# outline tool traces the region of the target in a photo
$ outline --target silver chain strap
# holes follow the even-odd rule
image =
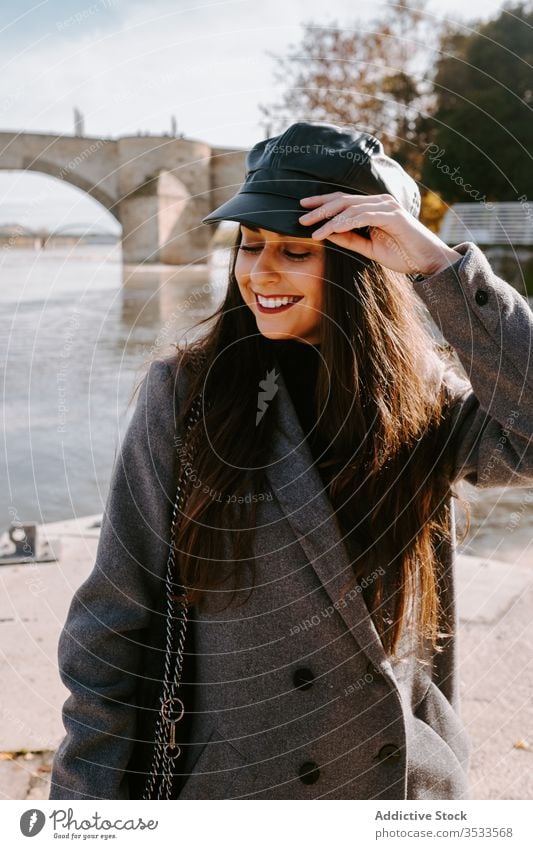
[[[193,451],[190,439],[187,439],[193,426],[199,421],[203,403],[203,393],[200,393],[193,403],[187,420],[184,451],[181,456],[185,461],[181,465],[170,530],[170,549],[167,562],[166,583],[167,612],[166,617],[166,640],[163,689],[160,701],[151,770],[142,799],[171,799],[173,786],[175,764],[181,753],[181,749],[176,742],[176,726],[185,714],[185,706],[178,694],[181,681],[187,622],[187,602],[186,587],[179,585],[178,601],[173,598],[175,566],[175,537],[180,515],[183,513],[187,492],[188,477],[193,458]],[[172,670],[172,657],[174,653],[174,666]],[[177,629],[173,627],[177,621]]]

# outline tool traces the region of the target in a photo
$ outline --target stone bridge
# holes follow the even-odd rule
[[[217,147],[195,140],[165,136],[136,136],[113,139],[30,133],[2,132],[0,136],[0,169],[40,172],[70,183],[87,192],[113,214],[122,226],[122,245],[124,262],[181,264],[207,262],[210,240],[217,225],[203,225],[200,218],[233,195],[244,179],[244,161],[247,150]]]

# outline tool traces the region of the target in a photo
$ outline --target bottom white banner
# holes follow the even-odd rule
[[[318,800],[312,801],[205,800],[191,801],[39,801],[33,808],[27,801],[5,800],[2,804],[3,845],[11,847],[26,845],[34,838],[34,847],[55,846],[62,841],[101,845],[103,841],[114,846],[184,846],[190,839],[190,845],[237,849],[271,849],[274,840],[281,848],[306,839],[313,845],[331,846],[336,839],[342,847],[429,847],[433,846],[496,847],[504,849],[531,849],[533,842],[531,825],[533,800],[399,802]]]

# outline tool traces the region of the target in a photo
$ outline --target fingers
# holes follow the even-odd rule
[[[369,259],[375,259],[373,243],[369,240],[358,234],[353,232],[348,234],[333,233],[328,236],[329,241],[341,247],[357,253]]]
[[[340,212],[351,205],[351,200],[349,201],[344,197],[334,198],[328,202],[322,203],[315,209],[303,214],[299,219],[300,223],[305,225],[309,225],[332,218],[332,216]]]
[[[358,213],[372,212],[381,209],[387,212],[399,212],[399,203],[389,195],[358,196],[335,193],[331,195],[316,196],[304,200],[314,201],[320,199],[320,204],[316,205],[315,209],[303,214],[299,218],[300,223],[306,226],[323,221],[332,220],[334,216],[340,213],[349,221]],[[332,199],[324,201],[324,197]],[[347,230],[357,225],[353,224]]]
[[[386,229],[396,218],[396,213],[392,212],[372,210],[368,208],[362,211],[351,209],[343,211],[329,220],[311,234],[312,238],[321,239],[326,238],[328,234],[333,232],[342,233],[355,229],[370,226]]]
[[[319,195],[305,197],[300,200],[300,203],[305,206],[315,206],[321,203],[326,202],[330,200],[339,198],[343,194],[340,192],[336,192],[332,193],[327,193]]]
[[[332,204],[340,203],[346,205],[354,204],[369,203],[373,204],[378,203],[386,203],[396,208],[400,206],[399,202],[390,194],[364,195],[366,194],[357,195],[345,193],[339,192],[328,193],[320,195],[311,196],[303,198],[299,201],[302,206],[316,208],[323,204],[334,203]],[[313,210],[309,213],[304,214],[312,214]]]
[[[336,199],[343,198],[353,201],[357,201],[358,199],[375,200],[383,201],[388,200],[397,203],[396,199],[391,195],[386,193],[380,194],[363,194],[344,193],[340,191],[328,193],[304,197],[299,201],[306,206],[310,206]]]
[[[304,224],[312,224],[332,217],[333,215],[351,205],[353,201],[353,195],[344,195],[340,193],[331,194],[304,199],[306,201],[311,201],[311,204],[307,203],[306,205],[311,205],[315,207],[306,213],[303,209],[299,221]]]

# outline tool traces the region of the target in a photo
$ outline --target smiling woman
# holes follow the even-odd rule
[[[323,308],[323,297],[325,262],[325,246],[310,239],[297,239],[242,223],[241,228],[242,237],[235,265],[235,275],[243,300],[254,313],[260,333],[270,339],[295,338],[303,342],[315,343],[320,341],[320,325]]]
[[[525,485],[533,481],[533,391],[530,349],[533,315],[519,294],[495,275],[480,249],[468,242],[451,249],[418,222],[418,187],[374,137],[358,130],[300,122],[275,139],[262,140],[248,153],[246,178],[237,195],[205,219],[239,221],[224,299],[194,343],[151,365],[114,471],[93,573],[75,595],[59,645],[61,674],[71,693],[63,709],[67,734],[54,759],[51,798],[302,799],[454,799],[468,797],[469,741],[459,715],[456,629],[454,483],[462,478],[477,486]],[[461,380],[422,320],[421,298],[473,381]]]

